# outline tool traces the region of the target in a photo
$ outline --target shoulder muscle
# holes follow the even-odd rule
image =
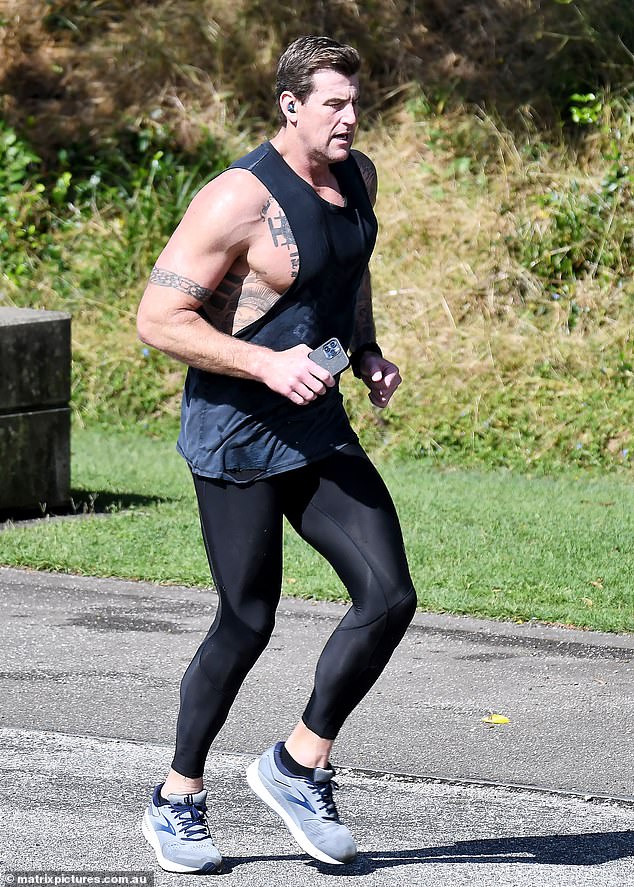
[[[184,227],[188,237],[193,235],[196,240],[202,239],[211,249],[226,248],[238,248],[247,246],[254,227],[261,218],[262,211],[267,202],[269,194],[265,186],[251,173],[245,170],[234,169],[226,171],[202,188],[191,202],[175,234],[179,234],[179,228]]]

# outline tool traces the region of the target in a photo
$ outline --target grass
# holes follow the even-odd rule
[[[615,266],[631,257],[632,213],[614,203],[614,267],[604,267],[601,281],[588,270],[569,280],[547,255],[557,240],[560,257],[575,245],[591,212],[609,212],[602,195],[619,193],[612,159],[594,156],[593,169],[584,171],[579,158],[564,145],[539,145],[534,136],[521,143],[487,116],[467,118],[462,113],[437,120],[403,115],[394,131],[381,130],[370,143],[380,174],[378,209],[381,231],[372,266],[380,338],[405,371],[406,385],[386,417],[371,419],[357,396],[352,401],[371,444],[441,464],[480,465],[550,471],[597,464],[607,469],[630,463],[634,403],[632,330],[634,325],[634,295],[630,274],[623,279]],[[541,231],[544,264],[531,268],[527,255],[516,255],[529,218],[533,249]],[[571,198],[564,221],[555,196],[571,193],[575,181],[585,197]],[[589,267],[596,241],[587,242]],[[618,199],[632,199],[628,185]]]
[[[604,477],[572,472],[556,477],[528,477],[506,472],[439,471],[408,459],[380,465],[399,509],[420,606],[428,610],[521,621],[536,620],[608,631],[634,631],[634,555],[631,544],[634,528],[634,486],[623,476]],[[205,586],[210,584],[190,478],[172,443],[136,434],[112,434],[76,429],[73,439],[73,498],[80,517],[42,520],[30,525],[6,524],[0,535],[0,563],[39,569]],[[285,554],[284,594],[332,600],[345,600],[345,593],[328,565],[289,530]]]
[[[372,133],[362,132],[358,143],[376,159],[381,183],[377,208],[381,229],[372,265],[379,341],[404,371],[406,382],[390,410],[379,416],[369,408],[359,385],[345,383],[352,414],[367,446],[375,451],[444,466],[504,467],[545,473],[579,467],[600,467],[609,471],[631,466],[634,455],[634,293],[629,270],[634,240],[631,176],[618,176],[614,156],[597,157],[586,171],[565,145],[542,145],[535,133],[521,143],[491,117],[460,112],[422,118],[417,103],[408,103],[393,126],[379,122]],[[73,407],[79,424],[126,427],[142,425],[156,435],[172,434],[180,405],[183,367],[138,343],[134,326],[135,309],[151,266],[196,185],[225,162],[219,148],[207,142],[206,161],[186,174],[187,156],[162,152],[158,135],[134,168],[135,180],[99,193],[85,192],[81,208],[59,228],[46,232],[46,255],[15,259],[21,272],[0,281],[0,303],[71,311],[73,316]],[[568,255],[568,265],[556,265],[551,254],[559,236],[563,245],[555,255]],[[564,277],[577,262],[589,264],[572,279]],[[598,250],[607,262],[594,274]],[[632,129],[622,120],[623,146]],[[586,217],[600,226],[593,236]],[[586,231],[587,241],[577,242],[580,230]],[[32,205],[44,198],[34,191]]]
[[[16,18],[0,19],[0,76],[6,93],[0,99],[0,304],[66,310],[73,314],[73,411],[79,425],[145,429],[158,436],[172,435],[180,406],[182,367],[140,345],[134,330],[134,313],[153,263],[194,192],[229,161],[271,134],[269,85],[277,52],[293,31],[328,31],[360,44],[364,56],[363,97],[369,108],[357,144],[374,158],[379,172],[379,237],[372,264],[379,341],[403,370],[406,382],[390,410],[380,416],[370,409],[359,386],[345,382],[350,409],[366,445],[383,458],[396,456],[436,467],[508,468],[545,474],[587,467],[630,472],[634,455],[634,118],[628,50],[632,22],[621,3],[574,4],[498,1],[494,17],[487,3],[372,4],[361,16],[358,3],[294,3],[291,16],[274,15],[259,2],[213,3],[208,0],[131,4],[15,0]],[[547,95],[551,115],[543,126],[533,103]],[[506,96],[486,94],[486,85],[505,83]]]
[[[372,265],[379,342],[403,369],[404,383],[390,408],[381,414],[369,407],[363,389],[348,376],[343,383],[353,423],[383,468],[401,510],[421,607],[520,620],[541,619],[610,630],[632,629],[632,468],[634,456],[634,105],[631,80],[632,17],[624,4],[498,0],[497,4],[450,1],[412,4],[337,2],[281,4],[286,16],[255,0],[140,3],[16,0],[0,19],[0,304],[66,310],[72,312],[75,499],[85,518],[6,528],[0,535],[0,561],[41,568],[196,584],[209,582],[189,478],[173,450],[184,368],[138,343],[134,314],[151,266],[194,192],[220,169],[271,133],[271,80],[278,51],[300,33],[327,33],[360,46],[364,60],[363,94],[368,112],[357,143],[378,165],[380,233]],[[289,535],[285,589],[289,593],[337,598],[343,594],[332,574],[309,549]]]

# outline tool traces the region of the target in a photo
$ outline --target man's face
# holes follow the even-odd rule
[[[303,103],[297,103],[297,134],[304,144],[310,157],[331,163],[346,160],[352,145],[358,121],[359,82],[357,75],[349,77],[331,69],[322,69],[315,72],[313,76],[314,89]]]

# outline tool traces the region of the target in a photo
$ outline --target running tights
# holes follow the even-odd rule
[[[283,516],[295,530],[331,563],[348,591],[352,604],[326,644],[317,664],[313,690],[302,718],[307,727],[323,738],[334,739],[345,720],[379,677],[414,615],[416,599],[406,560],[400,527],[390,495],[375,468],[359,446],[351,445],[326,458],[299,469],[241,486],[194,475],[204,541],[219,602],[214,622],[182,678],[175,755],[172,766],[181,775],[200,778],[211,743],[223,725],[242,682],[266,646],[272,632],[281,591]]]

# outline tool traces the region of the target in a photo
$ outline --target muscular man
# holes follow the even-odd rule
[[[358,53],[326,37],[302,37],[290,45],[279,60],[276,89],[281,125],[277,135],[238,161],[198,193],[157,261],[138,311],[140,339],[188,365],[178,448],[190,467],[198,499],[203,537],[219,602],[215,620],[182,679],[175,754],[165,782],[157,787],[143,818],[143,831],[163,868],[177,872],[212,872],[222,865],[205,820],[204,762],[242,683],[270,638],[281,591],[283,517],[334,566],[353,603],[326,645],[317,664],[313,691],[300,721],[285,742],[280,742],[247,768],[248,785],[281,817],[302,849],[322,862],[349,863],[357,854],[353,837],[339,819],[332,792],[331,747],[344,721],[376,681],[412,619],[416,603],[396,513],[385,485],[361,448],[344,411],[337,379],[308,356],[310,351],[334,336],[351,352],[352,371],[364,381],[374,406],[385,407],[401,380],[396,365],[383,358],[375,342],[368,263],[376,238],[374,167],[367,157],[351,149],[358,118]]]

